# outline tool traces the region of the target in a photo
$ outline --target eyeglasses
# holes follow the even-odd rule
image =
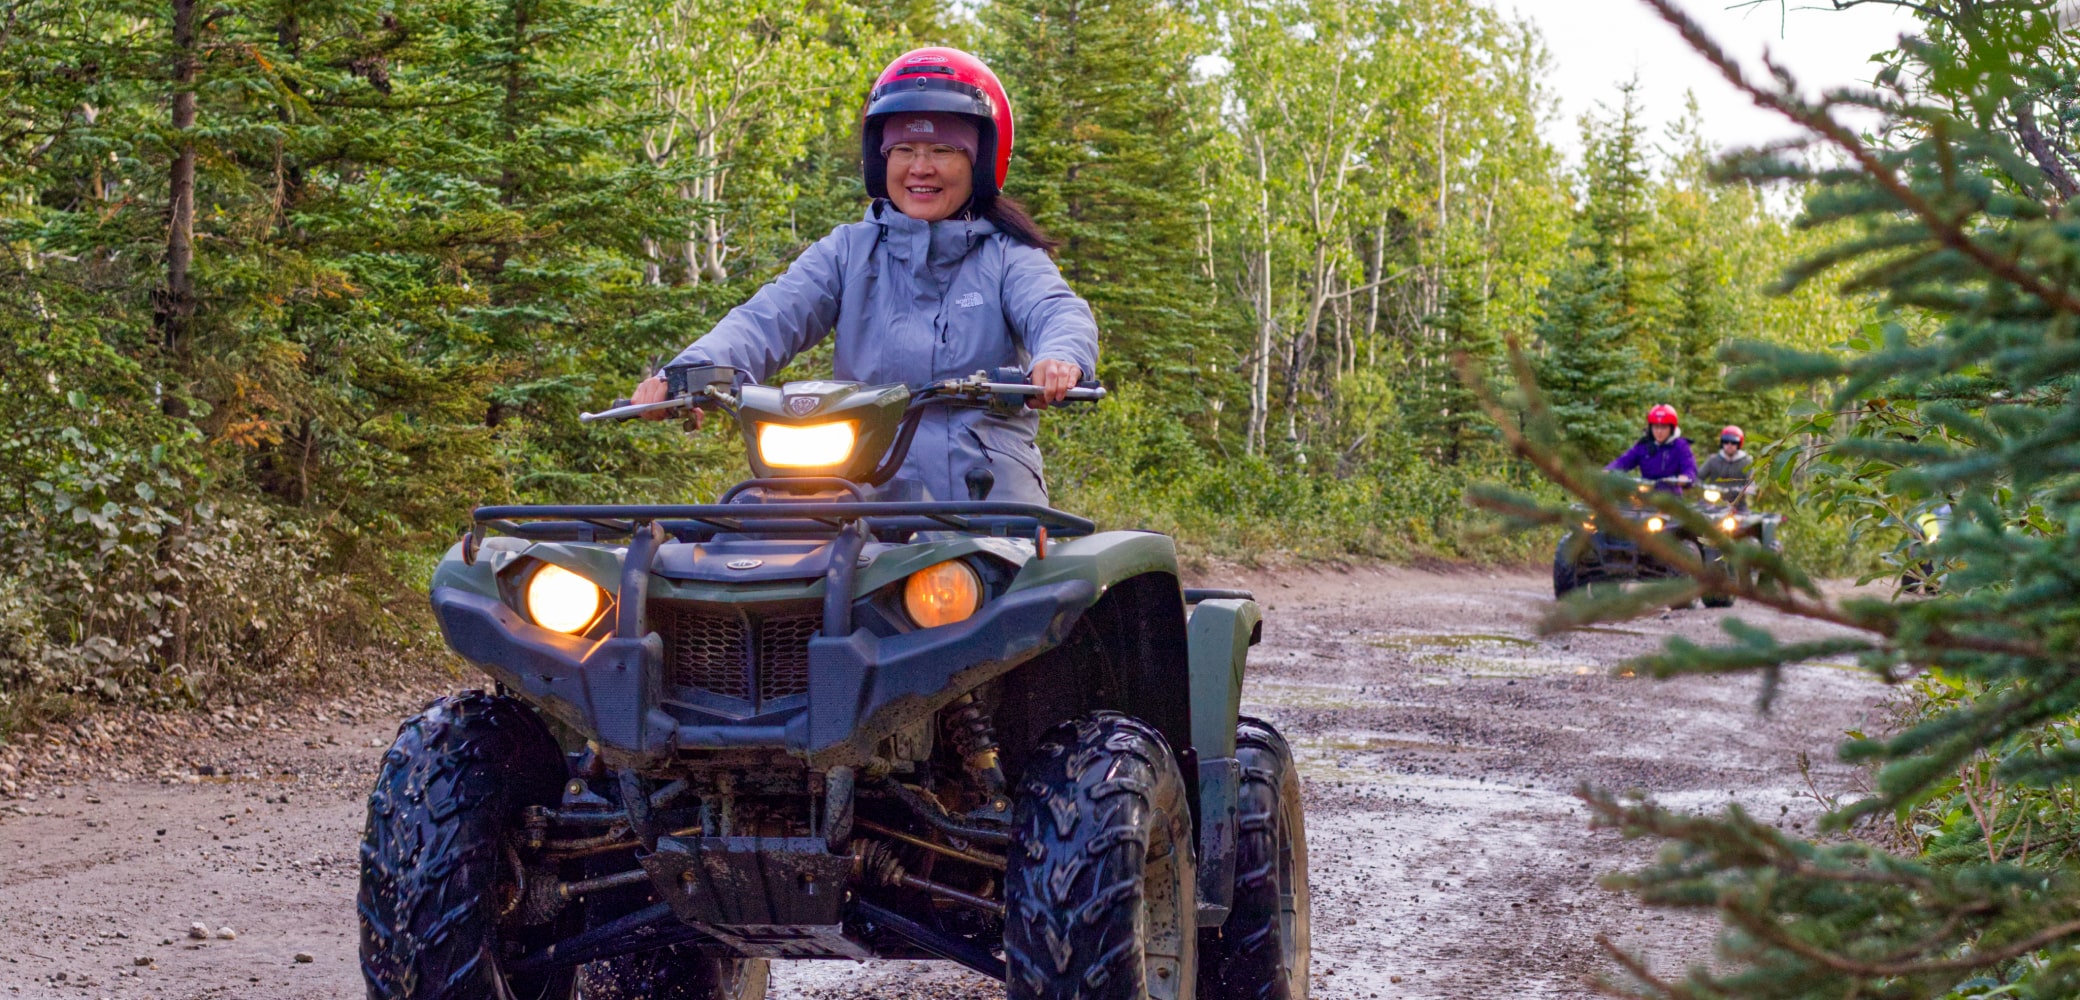
[[[892,167],[899,163],[907,167],[915,160],[926,159],[935,167],[946,167],[956,160],[965,160],[967,154],[959,147],[942,144],[925,144],[902,143],[891,147],[887,153],[888,162]]]

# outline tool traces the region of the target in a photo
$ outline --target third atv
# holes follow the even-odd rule
[[[489,1000],[588,997],[756,1000],[772,959],[944,958],[1004,982],[1011,998],[1303,998],[1308,991],[1309,893],[1299,778],[1288,743],[1267,723],[1237,715],[1246,656],[1261,634],[1260,606],[1245,592],[1183,589],[1172,539],[1151,532],[1109,531],[1050,507],[992,500],[989,470],[969,471],[967,500],[919,502],[887,489],[929,407],[979,407],[1010,414],[1037,392],[1014,370],[912,387],[825,381],[758,386],[729,368],[671,368],[669,400],[602,413],[617,420],[653,410],[723,410],[740,425],[754,476],[711,503],[483,507],[433,575],[432,604],[447,643],[496,681],[494,690],[444,698],[401,726],[369,799],[359,899],[363,974],[375,1000]],[[1095,402],[1104,390],[1086,385],[1070,397]]]

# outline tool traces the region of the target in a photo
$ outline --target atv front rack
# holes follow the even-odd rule
[[[1036,538],[1043,532],[1052,539],[1088,536],[1097,530],[1092,521],[1037,504],[993,501],[768,501],[764,502],[681,505],[520,505],[479,507],[473,512],[472,541],[479,543],[487,530],[537,541],[593,542],[630,536],[653,522],[681,542],[703,542],[719,534],[755,534],[771,537],[820,537],[833,535],[855,522],[879,540],[900,542],[920,532],[947,531],[1003,537]]]

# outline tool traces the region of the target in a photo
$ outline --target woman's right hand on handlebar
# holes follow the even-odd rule
[[[661,402],[668,398],[668,386],[663,376],[654,376],[641,381],[630,398],[632,404],[641,404]],[[657,421],[665,419],[673,413],[668,410],[661,410],[643,414],[642,419]],[[692,408],[687,411],[696,428],[700,427],[704,416],[704,411],[698,408]]]

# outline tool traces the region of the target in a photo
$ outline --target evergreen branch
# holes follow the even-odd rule
[[[1886,978],[1969,971],[1986,968],[2036,952],[2060,940],[2080,933],[2080,920],[2073,920],[2047,927],[2027,937],[1992,950],[1975,950],[1970,954],[1948,959],[1913,961],[1861,961],[1812,946],[1783,931],[1777,922],[1759,914],[1733,908],[1727,914],[1745,929],[1779,947],[1839,972],[1874,978]]]
[[[1633,955],[1621,948],[1604,933],[1598,932],[1593,939],[1599,948],[1630,975],[1654,990],[1662,997],[1686,997],[1692,994],[1656,976]],[[1596,987],[1601,991],[1625,1000],[1653,1000],[1654,995],[1637,993],[1605,982],[1599,982]]]
[[[1938,242],[1972,259],[1989,272],[2015,285],[2064,314],[2080,314],[2080,295],[2050,284],[2017,262],[1975,241],[1962,227],[1962,217],[1953,220],[1930,203],[1824,107],[1814,107],[1798,97],[1788,72],[1771,62],[1771,68],[1783,87],[1775,91],[1751,81],[1743,68],[1696,22],[1672,0],[1642,0],[1680,33],[1693,49],[1715,66],[1730,83],[1747,94],[1761,108],[1775,111],[1820,135],[1849,155],[1870,179],[1926,224]]]

